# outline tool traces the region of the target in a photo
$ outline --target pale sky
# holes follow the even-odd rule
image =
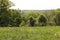
[[[17,9],[20,8],[18,9],[25,10],[42,10],[53,9],[60,8],[60,0],[10,0],[14,3],[15,3],[16,6],[12,7],[12,8]]]

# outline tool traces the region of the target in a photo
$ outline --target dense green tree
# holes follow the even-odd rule
[[[9,20],[10,14],[7,13],[7,11],[13,4],[11,1],[7,0],[0,0],[0,26],[7,26],[9,24]]]
[[[7,0],[0,0],[0,26],[19,26],[21,22],[21,19],[20,10],[12,9],[9,8],[14,5],[11,1]]]
[[[21,10],[15,9],[11,9],[7,12],[10,13],[11,16],[8,18],[10,18],[9,23],[10,26],[19,26],[21,22],[21,13],[20,15]]]

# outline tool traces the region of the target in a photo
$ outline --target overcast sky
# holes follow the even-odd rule
[[[60,8],[60,0],[10,0],[14,3],[15,3],[16,6],[11,8],[17,9],[20,8],[18,9],[25,10],[42,10],[53,9]]]

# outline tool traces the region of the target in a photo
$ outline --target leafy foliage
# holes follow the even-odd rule
[[[0,0],[0,26],[19,26],[21,22],[20,10],[17,10],[9,9],[12,5],[13,7],[13,3],[11,1],[7,0]]]
[[[30,17],[30,26],[34,26],[35,22],[36,21],[32,18],[34,17]]]
[[[45,26],[47,23],[47,19],[42,15],[41,15],[38,20],[39,24],[40,22],[42,26]]]
[[[28,25],[33,26],[37,26],[35,25],[40,26],[38,25],[42,26],[51,25],[55,25],[56,27],[56,25],[59,26],[60,26],[60,9],[52,10],[47,10],[40,12],[42,11],[38,11],[34,10],[33,11],[31,10],[27,12],[26,13],[21,11],[22,10],[16,9],[11,9],[9,8],[15,5],[10,1],[8,0],[0,0],[0,26],[2,27],[6,26],[7,28],[9,26],[14,27],[12,26],[18,27],[16,26],[20,27],[18,26],[23,25],[25,26],[26,25],[30,26]]]
[[[60,9],[56,9],[58,10],[55,10],[56,14],[54,20],[56,24],[56,25],[60,26]]]

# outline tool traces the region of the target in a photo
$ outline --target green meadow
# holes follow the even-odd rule
[[[60,27],[58,26],[54,27],[56,26],[51,27],[45,26],[47,27],[0,27],[0,40],[60,40]]]

